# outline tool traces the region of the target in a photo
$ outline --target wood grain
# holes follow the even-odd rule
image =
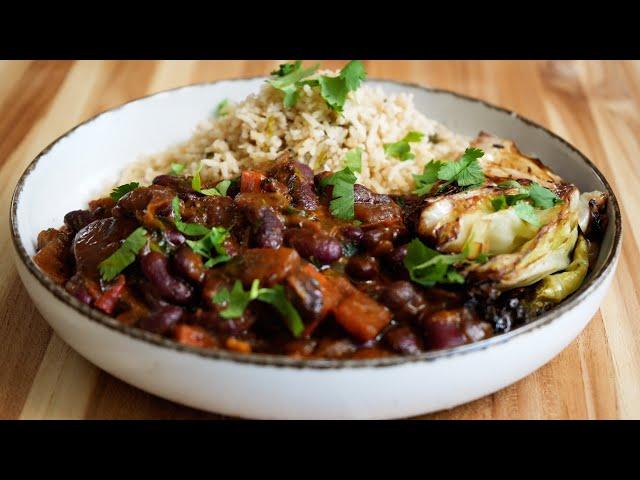
[[[456,408],[421,417],[435,419],[569,419],[640,418],[640,225],[631,220],[640,205],[640,62],[598,61],[561,62],[501,61],[367,61],[369,76],[414,82],[475,96],[515,111],[546,126],[577,146],[599,166],[612,184],[623,206],[625,235],[618,273],[600,310],[579,338],[548,364],[517,383],[494,394]],[[8,204],[14,185],[24,168],[40,150],[71,127],[99,112],[148,93],[202,81],[266,74],[280,62],[274,61],[83,61],[76,62],[28,61],[0,62],[0,194],[4,208],[0,210],[0,249],[6,253],[11,248],[8,229]],[[18,279],[11,255],[0,255],[0,419],[27,418],[222,418],[154,397],[118,380],[84,360],[56,336],[36,310]],[[343,62],[323,61],[323,66],[337,69]]]

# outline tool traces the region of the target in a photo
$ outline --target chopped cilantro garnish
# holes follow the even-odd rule
[[[220,102],[219,103],[216,108],[214,114],[215,118],[219,118],[227,115],[229,113],[225,111],[225,110],[229,103],[229,99],[225,99]]]
[[[237,318],[241,316],[251,301],[256,300],[272,305],[282,316],[285,320],[289,329],[295,337],[300,336],[304,330],[304,326],[300,316],[295,308],[287,298],[283,286],[277,285],[272,288],[259,288],[259,280],[255,279],[248,291],[244,290],[241,282],[236,280],[230,293],[225,287],[212,296],[212,301],[216,304],[227,307],[219,313],[224,318]]]
[[[529,187],[528,193],[530,198],[535,206],[542,209],[546,209],[551,208],[558,203],[562,203],[562,199],[559,198],[555,193],[548,189],[534,182]]]
[[[224,244],[229,235],[229,231],[225,228],[221,227],[212,227],[203,237],[198,240],[186,240],[186,242],[194,252],[206,258],[205,267],[210,268],[220,263],[226,262],[231,258],[227,253]]]
[[[172,207],[173,217],[174,223],[176,227],[180,232],[190,236],[197,236],[204,235],[208,234],[210,230],[205,226],[200,224],[190,223],[183,222],[180,212],[180,202],[178,197],[174,197],[172,201]]]
[[[540,221],[533,206],[525,201],[520,201],[514,205],[514,210],[518,217],[536,227],[540,227],[541,225]]]
[[[128,266],[135,261],[136,256],[147,242],[147,232],[143,227],[139,227],[128,236],[117,250],[99,264],[98,267],[102,279],[107,282],[113,279]]]
[[[349,92],[357,90],[362,82],[367,76],[362,62],[355,60],[347,64],[336,77],[322,75],[312,80],[307,78],[315,73],[319,65],[315,65],[307,69],[302,69],[301,61],[281,65],[277,70],[270,73],[274,78],[267,80],[273,87],[284,92],[284,106],[289,109],[296,104],[299,97],[299,91],[305,85],[319,88],[321,95],[330,108],[341,113]]]
[[[439,182],[438,172],[444,164],[444,162],[438,160],[434,160],[425,165],[425,166],[422,174],[418,175],[414,174],[414,178],[416,187],[414,193],[421,196],[429,193],[435,184]]]
[[[330,205],[330,210],[333,216],[345,220],[353,219],[355,214],[354,209],[354,185],[357,179],[356,172],[361,172],[361,150],[359,148],[347,152],[343,159],[345,166],[343,169],[323,179],[320,184],[322,188],[329,185],[333,185],[332,198]]]
[[[476,257],[475,261],[480,264],[482,264],[486,263],[489,259],[488,255],[485,253],[481,253]]]
[[[357,60],[350,62],[342,69],[337,77],[321,76],[317,79],[320,87],[320,92],[325,101],[330,108],[338,112],[342,112],[344,104],[349,92],[357,90],[362,82],[366,77],[366,73],[363,63]]]
[[[202,183],[200,173],[203,166],[202,162],[197,166],[192,179],[192,189],[197,192],[207,196],[219,196],[226,195],[226,191],[231,182],[223,184],[224,194],[216,187],[205,189],[201,189]],[[219,186],[228,181],[223,181],[218,184]]]
[[[498,188],[507,189],[513,188],[517,189],[517,193],[512,195],[506,195],[506,200],[509,205],[513,205],[522,200],[531,200],[534,206],[543,209],[551,208],[557,204],[561,203],[564,201],[550,190],[534,182],[527,186],[522,185],[514,180],[509,180],[498,184]]]
[[[139,182],[130,182],[132,183],[124,184],[114,188],[109,196],[116,202],[125,195],[139,187]]]
[[[404,259],[404,264],[409,273],[411,280],[419,284],[427,287],[431,287],[438,283],[464,283],[464,277],[454,268],[454,264],[465,261],[465,257],[464,253],[454,254],[442,254],[428,247],[416,238],[409,243],[407,247],[407,253]]]
[[[170,169],[171,167],[171,173],[175,175],[180,175],[184,170],[186,165],[177,163],[172,163]]]
[[[425,166],[422,174],[413,176],[417,187],[413,192],[418,195],[424,195],[430,193],[436,184],[440,184],[438,191],[442,191],[445,187],[454,182],[460,187],[473,188],[481,185],[484,181],[484,174],[478,160],[485,154],[482,150],[475,148],[467,148],[462,156],[458,161],[448,162],[437,160],[432,161]]]
[[[228,189],[231,184],[231,180],[221,180],[216,186],[216,190],[221,194],[219,195],[225,196],[227,193]]]
[[[491,201],[492,206],[494,209],[494,211],[498,211],[507,208],[507,201],[505,195],[500,195],[496,197],[494,197]]]
[[[282,77],[287,75],[293,71],[299,69],[302,63],[302,62],[298,60],[294,63],[283,64],[279,65],[278,69],[271,72],[270,74],[273,76]]]
[[[509,180],[498,184],[498,187],[504,189],[517,189],[518,194],[506,195],[502,194],[492,199],[491,203],[495,211],[505,209],[509,206],[514,206],[514,211],[518,217],[536,227],[541,227],[540,219],[536,213],[535,208],[546,209],[551,208],[555,205],[564,202],[554,192],[534,182],[528,186],[524,186],[513,180]]]
[[[467,148],[462,156],[458,161],[452,162],[447,162],[438,170],[438,178],[447,182],[447,185],[455,181],[459,187],[468,187],[478,185],[484,181],[484,174],[478,160],[485,154],[481,149],[473,148]]]
[[[302,85],[301,80],[314,74],[319,66],[318,64],[306,69],[301,68],[303,62],[297,61],[293,64],[286,64],[280,65],[279,69],[271,73],[275,78],[268,80],[271,85],[284,93],[284,106],[289,109],[296,104],[299,96],[299,90]]]
[[[404,138],[397,142],[384,144],[384,148],[385,154],[391,157],[397,158],[403,161],[409,160],[415,158],[415,154],[411,153],[409,143],[416,143],[421,141],[424,136],[423,133],[415,131],[410,131]]]
[[[203,236],[197,240],[186,240],[186,242],[194,252],[206,258],[205,266],[209,268],[215,265],[226,261],[231,258],[227,253],[223,245],[229,234],[227,229],[220,227],[214,227],[210,229],[204,225],[192,223],[183,222],[180,214],[178,197],[174,197],[172,201],[172,208],[175,226],[181,232],[189,236]]]

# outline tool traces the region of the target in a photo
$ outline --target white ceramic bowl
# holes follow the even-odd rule
[[[223,99],[240,100],[258,89],[263,79],[257,78],[193,85],[148,96],[103,113],[74,128],[45,149],[28,167],[16,186],[11,207],[11,228],[18,272],[36,306],[58,335],[88,360],[122,380],[154,394],[193,407],[239,417],[286,419],[396,418],[422,414],[467,402],[498,390],[526,376],[553,358],[577,336],[596,312],[613,278],[620,249],[621,225],[618,203],[606,179],[588,159],[565,141],[540,126],[513,113],[477,100],[445,91],[386,81],[369,81],[390,92],[407,91],[413,94],[418,110],[456,131],[473,137],[481,130],[515,141],[522,152],[537,156],[564,178],[576,184],[582,191],[601,190],[610,194],[608,212],[610,221],[597,263],[582,287],[561,305],[527,325],[503,335],[469,345],[415,356],[364,360],[297,360],[279,356],[237,353],[190,348],[135,328],[127,327],[76,300],[42,274],[31,260],[38,231],[63,224],[64,213],[81,207],[113,183],[124,166],[144,153],[153,153],[189,137],[195,126]]]

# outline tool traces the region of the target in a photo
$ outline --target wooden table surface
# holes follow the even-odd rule
[[[640,211],[640,62],[597,61],[561,62],[473,61],[366,61],[368,75],[424,84],[474,96],[515,111],[551,129],[572,143],[592,159],[609,179],[621,202],[624,218],[624,242],[617,274],[602,307],[582,334],[550,363],[517,383],[487,397],[456,408],[423,417],[445,419],[561,419],[640,418],[640,224],[628,219]],[[124,383],[88,363],[57,337],[34,307],[20,281],[13,263],[8,225],[9,200],[15,184],[23,169],[44,147],[68,129],[102,111],[140,96],[181,85],[218,79],[268,74],[279,61],[0,61],[0,198],[0,329],[0,419],[83,418],[221,418],[152,396]],[[344,62],[323,62],[323,66],[338,68]]]

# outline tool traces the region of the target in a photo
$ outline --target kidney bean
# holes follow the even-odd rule
[[[397,247],[387,255],[385,257],[385,263],[391,272],[398,274],[401,278],[405,278],[406,274],[408,279],[408,273],[404,265],[404,259],[407,253],[407,245],[402,245]]]
[[[389,285],[385,290],[381,298],[384,304],[393,310],[399,310],[407,303],[411,301],[418,293],[415,287],[409,281],[396,281]]]
[[[356,226],[346,226],[341,229],[341,232],[344,237],[356,243],[360,242],[363,236],[363,231],[360,227]]]
[[[393,311],[396,318],[405,321],[412,321],[423,311],[427,304],[423,294],[409,281],[401,280],[392,283],[383,291],[380,297],[381,302]]]
[[[464,308],[457,309],[441,310],[423,315],[422,323],[425,334],[427,346],[431,349],[440,349],[453,347],[465,344],[469,341],[464,332],[464,319],[466,312]]]
[[[256,316],[251,309],[246,309],[240,317],[226,319],[220,316],[218,311],[224,309],[216,306],[215,310],[211,310],[199,312],[195,321],[200,324],[221,334],[226,335],[239,335],[245,332],[252,326],[256,319]]]
[[[70,228],[72,232],[76,232],[80,230],[87,225],[96,220],[96,215],[92,212],[88,210],[77,210],[67,213],[64,217],[64,223]]]
[[[254,243],[257,248],[269,248],[276,249],[282,246],[284,225],[272,209],[268,207],[262,207],[257,211],[258,222],[254,227]]]
[[[341,243],[334,238],[322,233],[304,229],[287,230],[287,242],[303,257],[308,259],[312,257],[322,264],[332,263],[342,257],[343,252]]]
[[[404,355],[414,355],[420,353],[423,349],[422,341],[410,327],[406,326],[399,326],[387,332],[384,338],[388,345],[395,351]]]
[[[389,262],[393,265],[398,265],[403,266],[403,261],[406,256],[407,252],[407,246],[406,244],[396,248],[386,257]]]
[[[153,312],[148,316],[141,319],[139,323],[139,327],[152,332],[161,334],[167,332],[168,330],[182,319],[185,313],[182,308],[174,305],[166,305]]]
[[[168,258],[159,252],[150,252],[141,257],[140,263],[145,276],[154,286],[162,298],[170,302],[178,304],[186,304],[193,298],[193,290],[188,284],[172,276],[168,270]]]
[[[177,231],[171,230],[164,230],[163,234],[165,238],[171,245],[176,246],[182,245],[185,241],[185,238],[183,234]]]
[[[174,253],[172,260],[176,271],[185,278],[199,284],[204,281],[205,271],[202,260],[202,257],[194,252],[188,246],[183,245]]]
[[[384,255],[390,253],[394,248],[392,240],[394,236],[392,230],[387,228],[377,228],[375,229],[371,229],[364,232],[361,242],[371,255],[376,256]]]
[[[379,272],[378,261],[372,257],[355,256],[350,258],[346,266],[346,272],[353,278],[360,280],[371,280],[377,276]]]

